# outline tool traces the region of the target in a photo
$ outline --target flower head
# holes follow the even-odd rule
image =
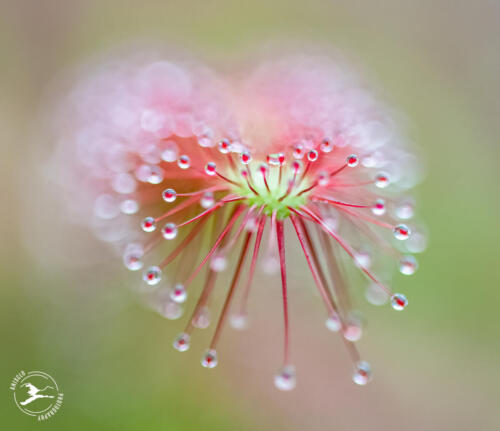
[[[357,268],[370,282],[367,298],[377,305],[389,299],[394,310],[402,310],[409,304],[404,294],[394,293],[372,269],[384,262],[383,255],[398,260],[402,274],[413,274],[418,266],[414,256],[401,254],[393,242],[410,239],[412,228],[405,221],[413,216],[413,201],[399,196],[412,184],[414,157],[408,152],[388,110],[371,96],[344,65],[325,58],[295,57],[262,65],[242,83],[226,84],[203,67],[165,62],[115,64],[77,87],[65,112],[68,119],[64,149],[75,162],[71,164],[79,193],[93,199],[94,217],[106,223],[104,238],[115,242],[123,254],[124,265],[131,271],[141,270],[146,291],[156,290],[162,314],[169,318],[181,317],[183,302],[189,301],[193,283],[204,274],[204,285],[184,331],[172,342],[177,351],[188,351],[193,329],[211,326],[210,300],[220,271],[230,270],[234,273],[209,346],[200,363],[210,369],[218,364],[217,347],[227,320],[238,330],[247,327],[247,304],[259,255],[266,272],[280,271],[284,324],[284,352],[282,368],[275,377],[275,385],[284,391],[295,387],[295,372],[289,350],[288,284],[290,269],[286,266],[285,248],[293,245],[303,253],[313,284],[324,302],[327,329],[340,332],[354,363],[354,383],[365,385],[370,379],[370,365],[361,359],[354,344],[362,334],[361,323],[354,313],[345,267]]]

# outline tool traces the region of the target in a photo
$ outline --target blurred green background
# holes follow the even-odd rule
[[[57,429],[72,430],[494,430],[500,429],[499,317],[500,285],[499,173],[500,147],[500,3],[493,1],[438,0],[330,1],[312,0],[192,1],[2,0],[0,14],[0,137],[2,153],[0,161],[1,216],[0,284],[0,428],[7,430]],[[420,257],[420,269],[413,278],[394,280],[410,297],[410,308],[401,314],[365,305],[368,327],[359,347],[375,368],[375,380],[365,388],[354,387],[350,379],[351,368],[341,343],[325,330],[318,298],[295,288],[292,300],[293,351],[298,369],[299,386],[293,393],[280,393],[272,387],[272,375],[279,364],[281,319],[279,295],[256,293],[252,305],[258,319],[250,331],[240,334],[228,329],[223,336],[221,366],[207,372],[197,363],[208,334],[198,336],[186,356],[172,350],[171,341],[184,322],[169,322],[143,308],[126,288],[122,268],[108,255],[102,266],[66,265],[51,258],[54,254],[78,261],[79,244],[62,240],[62,249],[54,250],[58,241],[44,241],[37,231],[57,239],[63,235],[46,214],[51,202],[32,198],[41,178],[36,167],[53,148],[37,129],[46,94],[55,77],[106,49],[140,39],[182,47],[212,62],[238,60],[269,41],[304,42],[338,48],[364,65],[374,75],[385,98],[409,117],[409,135],[419,144],[427,165],[427,180],[418,187],[419,215],[431,230],[429,250]],[[12,378],[21,369],[46,371],[54,377],[66,396],[62,407],[55,417],[41,424],[17,410],[8,387]],[[310,281],[300,276],[295,282],[309,288]],[[97,250],[103,247],[97,241],[86,240]]]

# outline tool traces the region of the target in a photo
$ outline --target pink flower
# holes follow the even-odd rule
[[[234,328],[243,329],[247,324],[247,303],[259,255],[265,272],[280,272],[284,322],[284,351],[282,368],[275,377],[275,385],[284,391],[294,388],[296,381],[289,350],[288,280],[295,270],[286,267],[285,245],[301,250],[326,309],[326,328],[341,334],[354,365],[354,382],[364,386],[371,378],[370,364],[361,360],[354,343],[363,334],[360,321],[353,312],[346,271],[355,267],[371,282],[366,297],[377,305],[389,299],[394,310],[404,310],[408,302],[404,294],[394,293],[374,272],[378,266],[386,279],[386,258],[398,260],[402,274],[413,274],[417,268],[417,259],[400,251],[422,251],[422,236],[411,242],[412,227],[401,221],[413,217],[413,200],[401,196],[415,181],[415,162],[389,111],[372,97],[345,65],[328,59],[303,56],[264,64],[243,81],[226,84],[203,66],[165,62],[129,62],[110,65],[77,87],[66,106],[62,150],[71,169],[71,182],[88,208],[93,200],[93,220],[99,220],[101,237],[116,244],[123,253],[124,266],[133,271],[143,270],[144,290],[154,296],[160,311],[168,318],[179,318],[196,279],[205,271],[203,289],[184,331],[173,342],[178,351],[188,351],[193,329],[210,327],[210,301],[219,272],[228,269],[234,254],[233,276],[209,346],[201,361],[208,369],[218,365],[217,346],[228,317]],[[395,240],[406,241],[408,245],[395,247]]]

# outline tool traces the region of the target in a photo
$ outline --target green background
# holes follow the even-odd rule
[[[500,102],[500,7],[494,1],[299,1],[295,0],[211,1],[1,1],[0,6],[0,140],[1,238],[0,261],[0,429],[121,430],[500,430],[499,358],[500,242],[499,216]],[[410,297],[410,308],[402,314],[364,305],[369,327],[359,347],[375,368],[376,379],[366,388],[354,387],[350,380],[350,365],[340,343],[324,330],[318,297],[307,293],[312,281],[298,274],[291,296],[293,350],[299,370],[299,385],[294,393],[280,393],[272,388],[272,375],[279,363],[281,315],[279,292],[257,292],[253,301],[256,323],[248,333],[224,332],[220,367],[207,371],[198,362],[208,334],[198,336],[186,356],[173,351],[170,343],[183,322],[168,322],[140,306],[135,296],[124,287],[126,275],[103,246],[74,227],[76,234],[58,224],[56,203],[37,191],[55,187],[39,172],[54,143],[44,138],[44,107],[54,81],[67,70],[112,47],[139,39],[184,48],[216,66],[221,61],[237,61],[271,41],[275,47],[309,44],[338,48],[361,63],[378,81],[381,94],[409,118],[409,136],[418,143],[426,164],[427,178],[418,188],[419,216],[431,231],[429,250],[420,257],[420,269],[414,277],[394,280]],[[17,410],[8,387],[12,378],[21,370],[42,370],[54,376],[66,396],[61,410],[50,420],[40,424]],[[82,262],[81,251],[91,248],[102,257],[100,266]],[[291,259],[299,261],[298,253],[290,250]]]

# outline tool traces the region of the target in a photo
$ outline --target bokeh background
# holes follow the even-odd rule
[[[58,430],[353,430],[500,430],[499,316],[500,290],[499,166],[500,154],[500,3],[493,0],[428,0],[340,1],[256,0],[248,1],[2,0],[0,12],[0,203],[0,428],[7,430],[53,429]],[[427,179],[418,187],[419,215],[431,230],[429,250],[420,257],[420,270],[411,279],[394,279],[410,297],[410,308],[401,314],[367,305],[363,307],[369,325],[359,347],[375,368],[375,379],[368,387],[355,387],[350,380],[351,367],[341,344],[324,329],[318,297],[306,293],[311,282],[299,276],[292,300],[293,349],[300,380],[294,393],[274,391],[271,377],[279,364],[281,319],[279,296],[268,292],[255,293],[253,309],[258,317],[250,331],[241,334],[227,329],[221,348],[221,366],[209,371],[199,367],[199,356],[205,345],[202,337],[187,355],[179,355],[170,346],[182,322],[169,322],[142,307],[126,287],[122,268],[89,236],[83,249],[78,234],[74,238],[52,221],[48,209],[58,205],[33,193],[47,180],[38,170],[53,146],[39,127],[50,88],[64,72],[111,48],[141,39],[184,48],[210,62],[237,61],[266,43],[315,44],[340,49],[363,65],[377,81],[385,98],[409,117],[409,136],[419,144],[427,166]],[[8,385],[20,369],[46,371],[56,379],[66,396],[61,410],[50,420],[40,424],[16,409]],[[92,266],[78,253],[87,248],[103,256],[101,265]]]

